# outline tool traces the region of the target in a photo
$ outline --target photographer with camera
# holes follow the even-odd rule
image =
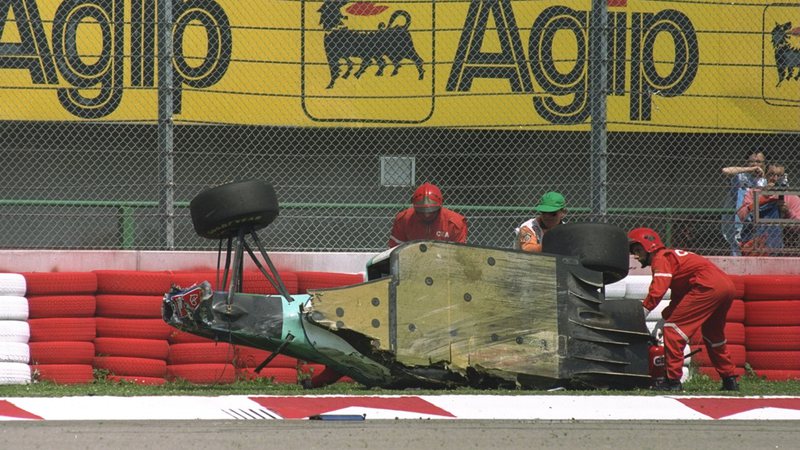
[[[756,224],[751,229],[743,231],[742,254],[746,256],[778,256],[784,248],[784,235],[781,225],[775,224]],[[759,218],[770,219],[787,219],[800,221],[800,198],[795,195],[782,195],[760,195],[758,203],[759,211]],[[789,190],[789,185],[784,166],[777,163],[772,163],[767,166],[766,177],[766,190]],[[752,219],[756,194],[761,189],[749,189],[737,214],[742,223]],[[797,248],[798,226],[791,225],[786,227],[786,235],[789,248]]]

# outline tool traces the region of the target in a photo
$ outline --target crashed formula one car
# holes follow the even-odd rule
[[[278,203],[272,186],[257,179],[218,186],[199,193],[190,206],[194,228],[203,237],[228,241],[221,286],[226,290],[213,292],[208,282],[185,289],[175,288],[163,298],[163,319],[170,325],[193,334],[268,350],[324,365],[367,386],[441,388],[458,387],[544,389],[557,387],[632,388],[649,386],[648,356],[649,334],[644,324],[640,302],[633,300],[604,300],[604,285],[626,277],[628,270],[627,238],[621,229],[607,224],[581,223],[563,225],[546,234],[543,254],[434,241],[413,241],[376,255],[367,265],[367,281],[357,285],[312,291],[305,295],[289,295],[255,232],[267,226],[278,216]],[[241,274],[246,253],[281,295],[260,295],[241,293]]]

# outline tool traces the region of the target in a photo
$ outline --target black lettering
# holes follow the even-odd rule
[[[155,85],[156,53],[156,0],[132,0],[131,9],[131,82],[132,86],[146,87]]]
[[[122,100],[123,86],[124,27],[123,0],[64,0],[56,11],[53,22],[53,48],[59,72],[72,87],[58,89],[58,98],[64,108],[74,115],[83,118],[97,118],[105,116],[116,110]],[[102,41],[101,55],[80,55],[77,42],[77,31],[84,19],[92,19],[101,27]],[[85,63],[84,56],[97,60],[90,64]]]
[[[544,10],[532,25],[529,43],[529,49],[532,73],[538,84],[547,92],[561,98],[557,99],[549,96],[533,98],[534,108],[543,119],[555,124],[569,124],[582,123],[589,117],[588,98],[588,79],[587,75],[589,14],[585,11],[578,11],[562,6],[554,6]],[[560,31],[565,31],[573,34],[577,43],[577,53],[571,69],[567,72],[561,72],[556,66],[553,55],[555,34]]]
[[[176,80],[175,86],[179,87],[183,84],[195,88],[206,88],[216,83],[225,75],[230,62],[232,50],[232,39],[230,25],[228,18],[221,6],[215,0],[193,0],[176,4],[174,33],[173,37],[174,47],[174,61]],[[188,26],[202,26],[205,30],[208,42],[208,54],[198,63],[185,56],[183,47],[184,34]],[[174,113],[181,113],[181,90],[175,93]]]
[[[0,68],[27,69],[34,84],[58,84],[58,79],[53,59],[43,27],[36,0],[0,0]],[[20,39],[20,43],[1,43],[9,14],[12,10]]]
[[[673,10],[666,10],[656,13],[635,13],[632,15],[630,120],[651,121],[652,104],[652,95],[660,95],[666,97],[672,97],[680,95],[688,89],[696,76],[699,64],[699,49],[696,33],[690,19],[681,12]],[[660,33],[668,33],[674,44],[675,56],[670,73],[662,77],[656,69],[656,65],[665,63],[654,59],[655,41]]]
[[[627,31],[627,14],[620,12],[610,12],[608,23],[612,34],[608,42],[608,54],[609,58],[608,75],[608,90],[611,95],[620,96],[625,95],[626,67]]]
[[[446,87],[447,91],[469,91],[474,78],[507,79],[513,92],[534,92],[515,17],[509,0],[481,0],[471,1]],[[497,53],[485,53],[480,50],[486,33],[489,14],[493,15],[501,50]]]

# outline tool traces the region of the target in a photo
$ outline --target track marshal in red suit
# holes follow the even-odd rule
[[[466,243],[467,237],[467,222],[464,216],[443,206],[443,196],[440,189],[432,183],[426,182],[419,186],[415,191],[412,197],[412,206],[400,212],[395,216],[388,244],[390,248],[411,240],[433,240],[448,241],[460,243]]]
[[[658,305],[668,289],[671,289],[671,301],[661,314],[665,322],[663,331],[666,362],[666,380],[653,386],[657,390],[675,391],[682,390],[681,377],[685,348],[690,338],[700,328],[709,358],[723,381],[722,390],[738,390],[734,366],[727,348],[724,330],[727,313],[731,306],[735,291],[733,281],[716,266],[704,257],[688,251],[666,248],[658,234],[650,228],[636,228],[628,233],[630,251],[643,267],[651,266],[653,278],[643,305],[645,316]]]

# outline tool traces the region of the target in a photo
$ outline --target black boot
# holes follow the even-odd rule
[[[652,390],[661,391],[683,391],[682,383],[678,380],[674,380],[667,378],[665,379],[656,381],[656,382],[651,388]]]
[[[739,386],[735,374],[734,376],[722,377],[722,383],[721,390],[726,391],[739,391]]]

